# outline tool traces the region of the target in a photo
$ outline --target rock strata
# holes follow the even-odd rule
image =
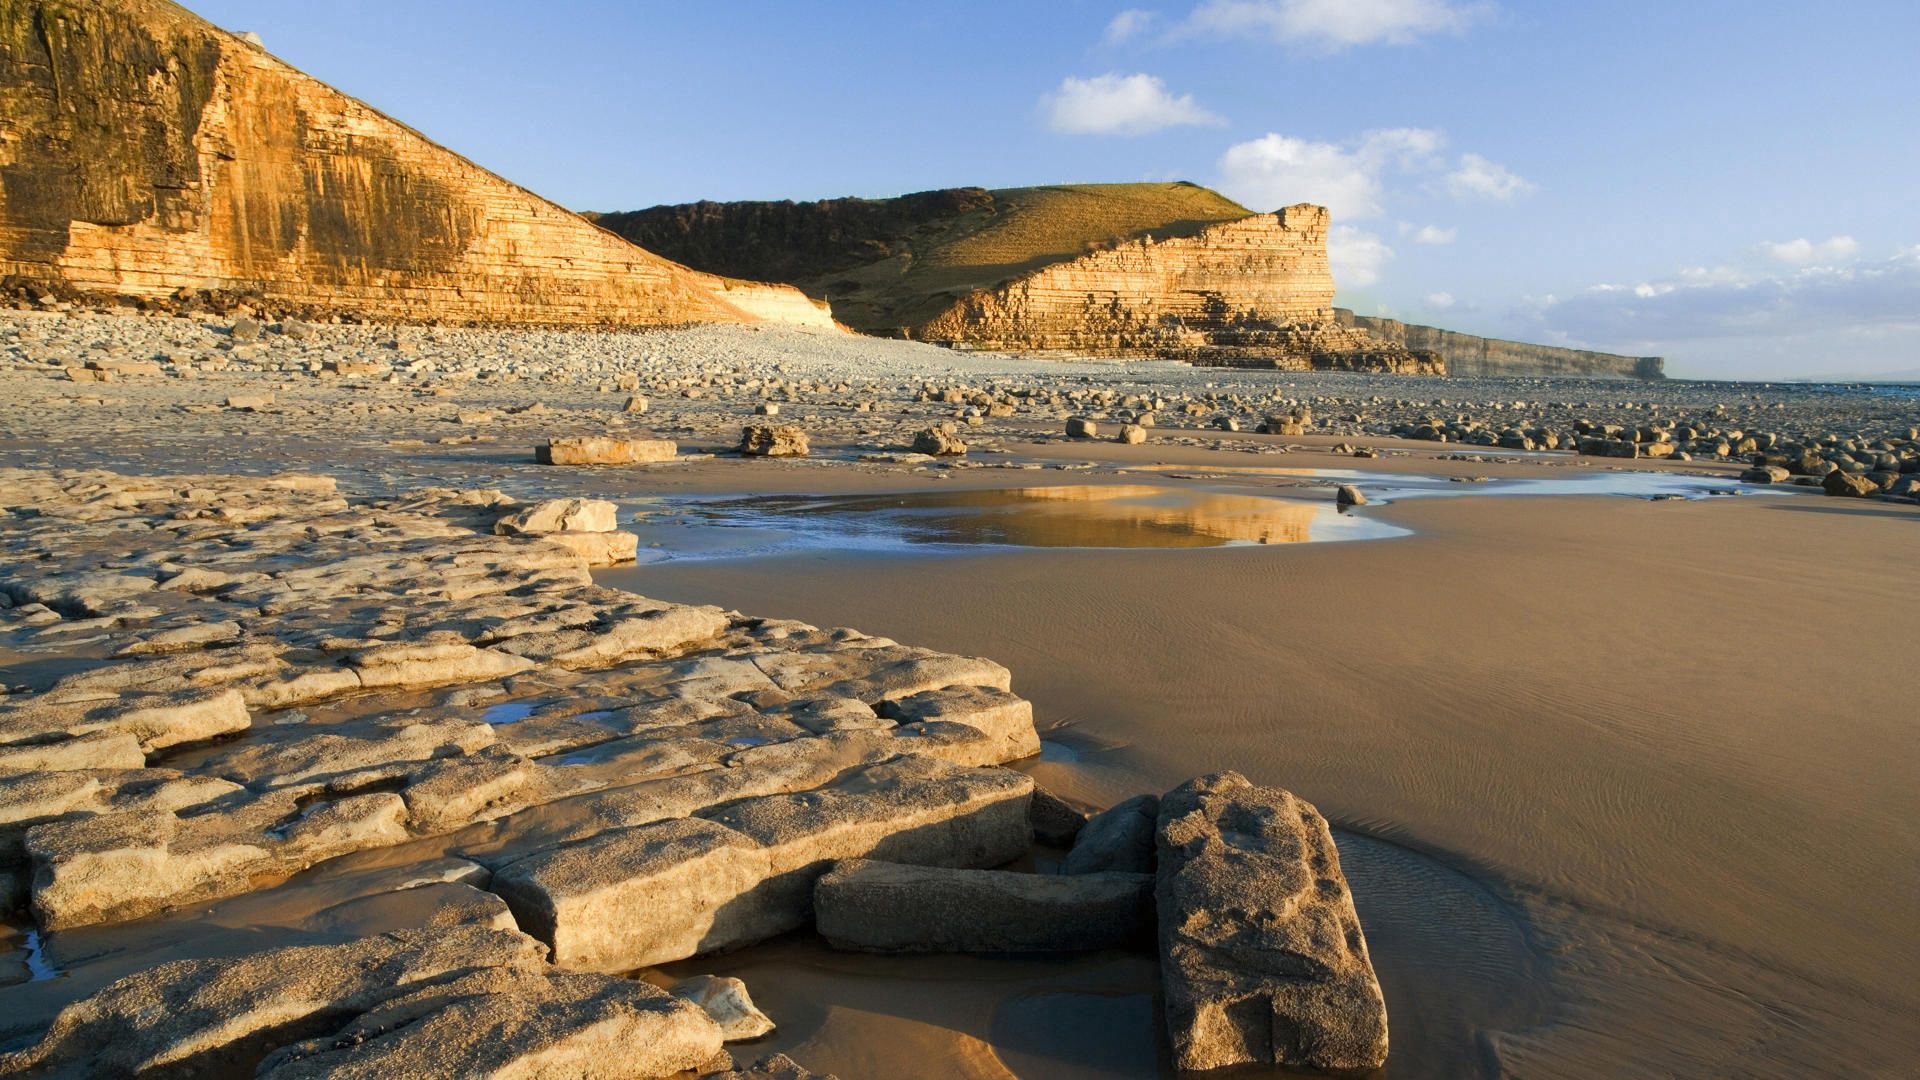
[[[1312,806],[1283,790],[1254,786],[1236,773],[1220,773],[1192,780],[1164,797],[1158,814],[1156,898],[1166,1018],[1176,1067],[1196,1071],[1242,1065],[1273,1065],[1334,1070],[1377,1069],[1388,1056],[1385,1004],[1327,823]]]

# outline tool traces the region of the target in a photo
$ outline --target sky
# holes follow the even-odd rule
[[[579,0],[187,0],[188,7],[229,30],[260,32],[270,51],[514,181],[575,210],[614,210],[696,200],[884,196],[938,187],[1181,179],[1214,187],[1257,211],[1316,201],[1333,210],[1332,253],[1340,305],[1473,333],[1666,357],[1670,374],[1704,378],[1920,376],[1920,4],[1894,2],[1427,0],[1076,0],[869,2]]]

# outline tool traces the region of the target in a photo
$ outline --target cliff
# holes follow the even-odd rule
[[[404,126],[165,0],[0,0],[0,276],[65,293],[129,297],[163,304],[181,292],[247,295],[272,308],[353,313],[385,320],[574,325],[777,320],[831,326],[829,313],[790,288],[725,281],[649,253],[463,159]]]
[[[592,216],[602,225],[649,249],[711,273],[786,282],[831,305],[836,317],[851,328],[872,334],[902,336],[975,292],[1007,284],[1029,272],[1142,237],[1190,236],[1211,225],[1249,217],[1251,211],[1203,187],[1182,183],[1067,185],[1010,189],[952,188],[883,199],[844,198],[812,202],[706,202]]]
[[[1474,336],[1423,325],[1403,323],[1397,320],[1359,315],[1345,309],[1335,309],[1338,321],[1415,350],[1431,351],[1443,357],[1449,373],[1465,376],[1554,376],[1664,379],[1663,358],[1628,356]]]

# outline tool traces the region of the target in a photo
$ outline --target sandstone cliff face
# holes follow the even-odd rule
[[[828,311],[786,287],[727,282],[657,257],[504,180],[165,0],[0,0],[0,274],[87,293],[159,299],[182,289],[256,294],[269,305],[353,312],[381,319],[550,324],[636,324],[777,319],[830,327]]]
[[[1464,376],[1553,376],[1664,379],[1662,357],[1636,357],[1479,337],[1423,325],[1403,323],[1397,320],[1359,315],[1344,309],[1335,309],[1341,322],[1413,350],[1431,351],[1444,358],[1449,373]]]
[[[1189,343],[1192,337],[1252,319],[1283,324],[1330,322],[1334,287],[1326,256],[1327,210],[1304,204],[1207,228],[1193,236],[1158,240],[1146,237],[1034,271],[1002,287],[977,291],[913,332],[914,338],[979,347],[1102,352],[1114,355],[1146,354]]]

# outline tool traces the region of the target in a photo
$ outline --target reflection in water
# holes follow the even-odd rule
[[[1197,489],[1138,485],[1081,484],[1010,489],[929,491],[900,494],[836,496],[773,496],[702,501],[679,506],[679,518],[659,512],[639,522],[643,538],[673,557],[721,557],[806,547],[877,550],[936,545],[1078,548],[1190,548],[1353,539],[1400,535],[1403,530],[1361,517],[1341,515],[1330,504]],[[732,536],[715,535],[707,530],[737,530]]]

